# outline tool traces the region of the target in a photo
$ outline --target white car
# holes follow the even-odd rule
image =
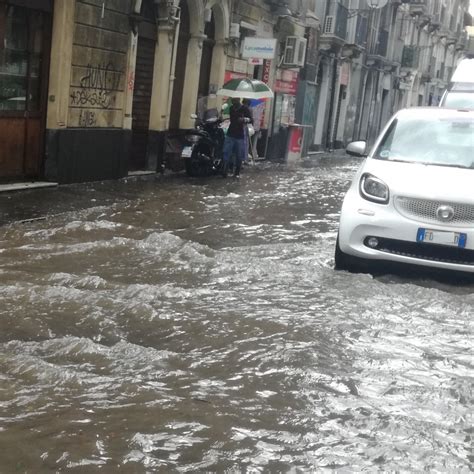
[[[474,58],[466,58],[461,61],[453,74],[448,87],[442,97],[439,106],[441,107],[456,108],[467,108],[474,109]]]
[[[390,263],[398,267],[405,264],[458,272],[474,277],[474,110],[456,110],[432,107],[404,109],[395,114],[382,132],[371,151],[360,167],[344,199],[335,253],[335,268],[353,271],[369,271],[378,263],[385,267]],[[352,142],[346,149],[348,154],[365,157],[365,142]]]

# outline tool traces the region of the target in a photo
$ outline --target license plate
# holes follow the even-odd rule
[[[417,234],[417,242],[424,243],[428,243],[451,246],[462,248],[466,247],[467,238],[467,234],[463,233],[452,232],[446,231],[439,231],[430,229],[420,228]]]
[[[191,157],[192,153],[192,147],[190,146],[185,146],[182,151],[181,156],[185,158]]]

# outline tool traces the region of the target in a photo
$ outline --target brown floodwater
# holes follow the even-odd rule
[[[0,473],[93,472],[336,472],[391,471],[468,472],[472,466],[473,286],[465,283],[440,283],[427,278],[359,275],[333,271],[333,253],[342,198],[358,162],[336,158],[292,169],[263,163],[246,169],[240,182],[218,178],[192,180],[184,177],[76,185],[0,197],[4,223],[0,230]]]

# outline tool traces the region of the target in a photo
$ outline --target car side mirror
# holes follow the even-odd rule
[[[196,120],[198,118],[197,114],[194,113],[190,115],[190,118]]]
[[[367,150],[366,152],[367,144],[365,141],[355,141],[350,143],[349,143],[346,148],[346,153],[352,156],[363,157],[367,156]]]

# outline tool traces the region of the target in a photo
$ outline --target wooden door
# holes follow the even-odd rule
[[[27,4],[33,6],[38,5],[38,10],[24,7],[25,2],[12,1],[0,3],[0,180],[6,180],[37,177],[41,174],[45,123],[47,83],[49,62],[49,50],[51,26],[50,2],[42,1],[38,3],[33,0]]]

